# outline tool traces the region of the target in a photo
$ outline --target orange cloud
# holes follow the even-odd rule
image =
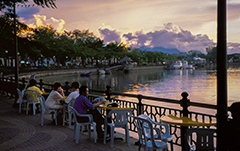
[[[57,19],[53,17],[52,17],[48,19],[47,18],[45,15],[33,15],[35,19],[35,23],[29,23],[28,25],[33,28],[35,28],[41,26],[51,25],[53,28],[57,30],[57,32],[62,33],[64,29],[64,26],[66,22],[62,19]]]

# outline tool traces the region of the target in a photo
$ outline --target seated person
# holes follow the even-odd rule
[[[58,101],[65,97],[63,90],[61,87],[61,84],[57,82],[55,84],[54,82],[53,89],[50,93],[45,103],[46,107],[46,108],[51,109],[60,109],[64,106],[62,105],[55,104],[58,102],[56,101]]]
[[[75,99],[74,100],[79,96],[79,83],[77,82],[73,82],[71,85],[73,91],[72,91],[66,99],[65,102],[67,105],[71,100]]]
[[[27,90],[33,90],[37,92],[37,94],[42,95],[43,93],[37,86],[36,88],[36,83],[37,83],[35,79],[31,79],[28,87]],[[40,102],[38,95],[37,97],[37,102]],[[34,100],[36,103],[35,97]]]
[[[97,107],[101,104],[102,104],[106,103],[105,99],[104,101],[93,104],[87,99],[87,97],[89,93],[89,88],[88,90],[87,86],[81,86],[80,89],[80,94],[75,101],[73,108],[76,109],[77,112],[81,114],[92,114],[93,116],[93,121],[96,122],[96,126],[97,134],[99,139],[103,139],[103,131],[101,125],[104,124],[104,119],[100,113],[96,110],[91,110],[96,107]],[[86,117],[78,117],[78,122],[88,122],[88,118]]]
[[[77,82],[73,82],[71,85],[73,91],[72,91],[66,99],[65,102],[65,104],[69,104],[71,100],[72,100],[76,101],[75,100],[79,95],[79,83]],[[73,106],[73,104],[74,102],[73,102],[69,105]],[[69,124],[67,121],[65,124]],[[66,109],[67,111],[67,106]],[[70,123],[73,124],[75,123]],[[68,117],[67,115],[66,117]]]

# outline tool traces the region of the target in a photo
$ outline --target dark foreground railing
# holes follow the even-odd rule
[[[120,103],[125,106],[134,107],[133,113],[135,117],[141,114],[145,114],[151,117],[154,121],[159,122],[162,115],[166,115],[170,114],[187,116],[190,118],[203,122],[216,120],[216,115],[207,114],[196,112],[190,112],[187,107],[191,106],[198,107],[204,109],[211,109],[216,111],[217,107],[216,105],[212,105],[208,104],[192,102],[187,98],[188,94],[185,92],[182,93],[182,100],[177,100],[147,96],[137,95],[133,94],[129,94],[111,91],[111,87],[108,85],[106,90],[96,90],[90,89],[90,93],[89,98],[90,101],[94,100],[97,97],[104,97],[110,101],[114,101]],[[4,95],[8,95],[10,97],[17,96],[17,94],[14,82],[15,82],[13,78],[2,78],[0,81],[0,94]],[[174,137],[172,144],[176,145],[181,146],[183,145],[181,141],[181,131],[185,130],[181,127],[177,125],[170,125],[170,132]],[[157,102],[165,102],[171,104],[176,104],[182,107],[182,109],[178,108],[180,109],[159,106],[150,104],[142,103],[143,99],[146,103],[146,100]],[[41,88],[43,87],[45,91],[50,91],[52,88],[52,84],[44,84],[42,79],[37,85]],[[69,82],[65,82],[65,84],[63,87],[66,96],[70,93],[70,89]],[[130,121],[129,127],[131,131],[138,132],[132,118]],[[22,90],[27,82],[24,78],[23,80],[19,80],[19,86],[21,90]],[[137,101],[128,101],[129,98],[135,98]],[[126,97],[123,99],[117,99],[118,96]]]

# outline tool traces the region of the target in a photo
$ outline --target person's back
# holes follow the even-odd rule
[[[36,86],[36,80],[32,79],[31,81],[30,79],[30,84],[28,88],[26,89],[29,90],[33,90],[37,92],[37,94],[41,95],[44,93],[37,87]],[[37,102],[40,102],[38,95],[37,97]],[[34,100],[36,103],[35,97]]]

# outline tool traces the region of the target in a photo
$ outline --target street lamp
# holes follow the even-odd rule
[[[5,50],[6,56],[5,65],[7,68],[8,64],[8,50]]]
[[[16,2],[15,0],[13,1],[14,7],[13,5],[14,10],[13,8],[14,12],[13,10],[14,14],[14,39],[15,55],[15,80],[16,88],[20,87],[19,86],[18,81],[19,83],[18,77],[19,71],[18,56],[18,51],[17,38],[16,23]],[[17,94],[16,97],[17,99]]]

